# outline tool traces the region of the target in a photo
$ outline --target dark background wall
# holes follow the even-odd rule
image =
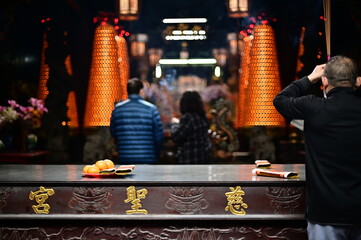
[[[1,2],[0,9],[0,78],[1,84],[0,101],[3,105],[8,98],[26,99],[30,96],[36,95],[40,66],[42,39],[45,28],[50,27],[56,32],[61,33],[65,30],[69,33],[63,40],[54,36],[55,41],[66,41],[66,46],[62,49],[57,49],[53,54],[71,53],[73,62],[73,78],[70,87],[77,91],[79,115],[83,115],[91,56],[93,35],[96,25],[92,19],[103,13],[115,13],[115,2],[111,0],[6,0]],[[270,19],[275,19],[271,23],[275,30],[282,84],[286,85],[295,78],[296,61],[301,27],[306,27],[305,40],[305,52],[303,57],[304,69],[298,74],[302,76],[309,73],[316,64],[326,62],[326,52],[324,35],[320,36],[319,32],[324,33],[324,21],[319,17],[323,15],[322,0],[252,0],[250,4],[250,16],[257,16],[263,14]],[[131,22],[122,22],[123,28],[132,33],[147,33],[150,37],[148,45],[167,48],[167,55],[172,55],[171,50],[180,50],[177,42],[170,46],[159,37],[165,26],[160,21],[167,17],[208,17],[209,36],[207,41],[190,46],[191,50],[198,51],[202,56],[211,55],[211,48],[226,46],[226,36],[228,32],[235,32],[243,29],[249,23],[247,19],[232,19],[227,16],[226,2],[222,0],[142,0],[141,4],[141,12],[139,20]],[[331,39],[332,55],[343,54],[356,58],[360,63],[361,21],[361,0],[332,0],[332,35]],[[41,23],[41,19],[51,18],[47,23]],[[132,71],[132,75],[136,76],[137,72]],[[320,52],[322,57],[316,58]]]

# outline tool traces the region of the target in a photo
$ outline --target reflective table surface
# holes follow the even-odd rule
[[[269,170],[276,171],[293,171],[299,174],[298,178],[289,179],[273,177],[257,176],[252,175],[252,171],[256,166],[252,164],[226,165],[135,165],[135,168],[131,174],[123,176],[105,177],[87,177],[82,174],[82,170],[85,165],[30,165],[8,164],[0,164],[0,183],[5,184],[9,183],[16,184],[25,184],[46,182],[51,183],[58,183],[64,185],[75,183],[98,183],[117,184],[122,183],[126,184],[130,183],[134,184],[159,185],[178,184],[183,185],[189,183],[207,185],[235,183],[250,184],[257,184],[284,182],[294,183],[296,182],[305,181],[305,177],[304,164],[273,164]]]

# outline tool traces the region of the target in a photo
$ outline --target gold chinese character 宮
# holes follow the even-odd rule
[[[126,212],[127,214],[140,213],[146,214],[148,213],[146,209],[141,209],[142,206],[140,202],[141,200],[139,199],[143,199],[145,198],[148,191],[145,189],[136,190],[134,186],[131,186],[127,188],[127,199],[123,201],[126,203],[127,203],[131,202],[132,204],[131,208],[133,209],[131,210],[127,210]]]
[[[244,209],[242,208],[248,208],[248,206],[247,204],[243,202],[243,197],[241,196],[245,195],[245,193],[241,188],[240,186],[235,187],[237,188],[230,187],[231,192],[229,192],[225,193],[225,194],[227,198],[228,204],[225,209],[226,211],[230,211],[232,213],[236,215],[245,215],[246,213]]]
[[[37,205],[32,205],[32,207],[35,213],[41,213],[48,214],[49,212],[50,206],[49,204],[45,204],[45,202],[49,197],[50,196],[54,194],[56,192],[52,189],[45,189],[45,188],[41,186],[38,191],[35,192],[31,191],[29,195],[29,199],[32,200],[36,199],[34,200],[39,204]]]

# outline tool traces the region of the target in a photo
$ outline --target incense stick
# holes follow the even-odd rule
[[[323,0],[324,13],[325,31],[326,45],[327,55],[327,59],[329,60],[331,56],[331,43],[330,39],[331,35],[331,5],[330,0]]]

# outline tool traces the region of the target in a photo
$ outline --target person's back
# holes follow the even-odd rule
[[[177,155],[178,163],[193,164],[209,163],[211,155],[210,153],[211,149],[211,142],[208,133],[209,125],[203,107],[203,103],[198,92],[194,91],[186,91],[182,96],[180,104],[180,107],[182,115],[179,124],[172,124],[172,138],[177,145]]]
[[[360,85],[361,79],[357,77],[356,65],[351,59],[341,56],[335,56],[327,64],[317,66],[309,76],[293,82],[274,98],[274,105],[281,114],[288,120],[297,119],[303,119],[306,156],[306,165],[307,203],[305,216],[308,221],[308,234],[310,240],[337,239],[361,239],[361,176],[360,172],[361,166],[361,97],[355,94],[355,87]],[[308,95],[311,85],[318,82],[322,78],[325,98]],[[360,238],[350,238],[351,234]]]
[[[338,87],[331,90],[328,94],[328,99],[323,99],[310,97],[311,101],[305,110],[306,111],[304,131],[305,141],[305,147],[307,150],[307,174],[306,178],[309,182],[308,187],[308,191],[311,198],[308,204],[308,218],[316,222],[327,223],[352,223],[361,221],[361,176],[360,172],[361,166],[361,98],[356,96],[351,88]]]
[[[208,130],[209,128],[206,120],[197,114],[195,113],[186,113],[181,117],[180,122],[180,128],[172,134],[172,138],[178,145],[178,163],[207,163],[209,162],[211,146],[208,134]]]
[[[129,98],[122,102],[116,104],[113,112],[112,113],[110,129],[118,150],[118,159],[121,164],[148,163],[154,163],[158,161],[159,156],[162,145],[163,135],[163,129],[157,109],[154,105],[144,100],[137,94],[129,90],[129,86],[128,88]]]

